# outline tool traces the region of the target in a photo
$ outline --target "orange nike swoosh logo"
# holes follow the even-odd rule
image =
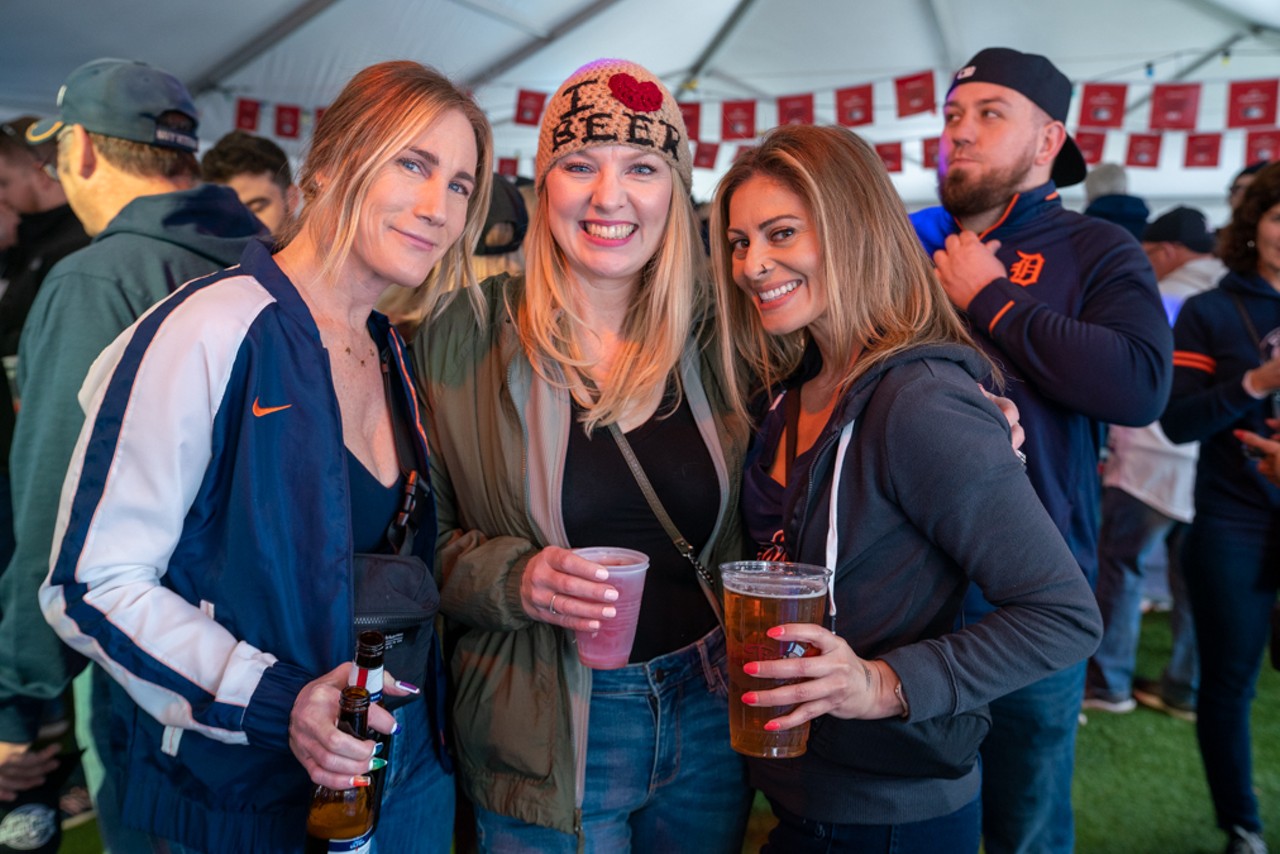
[[[261,417],[276,412],[291,408],[292,404],[288,404],[279,406],[264,407],[260,405],[259,401],[256,397],[252,405],[252,411],[255,417]]]

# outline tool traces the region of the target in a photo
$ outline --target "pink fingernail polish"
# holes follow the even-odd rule
[[[417,686],[409,682],[397,680],[395,684],[400,689],[416,695],[421,693],[421,689]]]
[[[774,721],[769,721],[764,725],[764,729],[770,732],[774,732],[780,729],[780,726]]]
[[[741,702],[746,705],[755,705],[757,702],[757,692],[747,692],[742,695]]]
[[[771,638],[781,638],[785,633],[784,627],[777,626],[770,629],[766,632],[767,636]]]
[[[759,672],[759,664],[756,662],[748,662],[743,667],[744,674],[755,675]]]

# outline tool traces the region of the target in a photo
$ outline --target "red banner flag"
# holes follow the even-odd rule
[[[1158,167],[1162,138],[1161,134],[1130,134],[1126,159],[1126,165],[1135,167],[1154,168]]]
[[[839,89],[835,91],[836,119],[839,124],[849,127],[864,125],[872,123],[874,118],[873,87],[872,83]]]
[[[514,177],[518,176],[518,159],[514,157],[502,157],[497,159],[497,166],[496,170],[499,175]]]
[[[700,129],[701,103],[693,102],[679,102],[678,105],[688,133],[688,138],[692,141],[700,139]]]
[[[894,82],[897,99],[897,116],[900,118],[921,113],[936,111],[936,102],[934,84],[934,76],[932,70],[897,78]]]
[[[1219,166],[1222,137],[1222,133],[1204,133],[1200,134],[1188,134],[1186,138],[1184,157],[1184,168],[1215,168]]]
[[[814,97],[812,93],[787,96],[782,96],[777,99],[778,126],[797,124],[814,124]]]
[[[751,99],[741,101],[726,101],[722,103],[722,119],[721,140],[755,139],[756,134],[756,102]]]
[[[235,129],[252,132],[257,130],[261,106],[261,102],[251,99],[239,98],[236,103]]]
[[[1082,154],[1086,164],[1093,165],[1101,162],[1104,151],[1106,139],[1106,131],[1081,131],[1076,132],[1073,137]]]
[[[940,148],[940,137],[925,138],[922,143],[922,163],[925,169],[936,169],[938,163]]]
[[[515,124],[538,126],[547,97],[546,93],[527,90],[518,90],[515,113],[513,120]]]
[[[282,138],[298,138],[300,129],[301,108],[294,105],[277,105],[275,109],[275,135]]]
[[[1255,127],[1271,127],[1277,125],[1277,99],[1280,88],[1280,79],[1239,81],[1230,83],[1229,90],[1227,112],[1227,127],[1232,128]]]
[[[1079,124],[1086,127],[1108,127],[1117,128],[1122,127],[1124,118],[1127,84],[1103,84],[1093,83],[1082,86],[1081,106]]]
[[[1150,130],[1193,130],[1197,127],[1199,101],[1202,85],[1196,82],[1187,84],[1156,84],[1153,88],[1151,100],[1151,111],[1149,124]]]
[[[1246,135],[1246,145],[1245,164],[1280,160],[1280,129],[1249,131]]]
[[[891,142],[889,143],[878,143],[874,146],[876,153],[880,156],[885,167],[888,172],[903,172],[902,142]]]
[[[718,143],[698,142],[695,148],[693,162],[693,166],[696,168],[715,169],[719,148]]]

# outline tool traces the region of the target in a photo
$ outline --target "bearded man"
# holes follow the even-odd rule
[[[1005,371],[1005,394],[1016,402],[1026,433],[1027,474],[1091,583],[1096,577],[1100,485],[1097,467],[1106,424],[1145,425],[1159,417],[1168,397],[1172,373],[1172,339],[1151,267],[1139,243],[1120,226],[1063,209],[1057,188],[1082,181],[1086,171],[1082,155],[1065,128],[1072,83],[1046,58],[1005,48],[987,48],[956,73],[946,100],[938,172],[941,206],[918,212],[912,219],[949,298],[966,319],[977,341]],[[1076,728],[1084,689],[1085,661],[992,703],[992,728],[982,748],[984,846],[988,854],[1015,852],[1070,852],[1075,844],[1070,794]],[[971,588],[965,619],[973,624],[994,610]]]

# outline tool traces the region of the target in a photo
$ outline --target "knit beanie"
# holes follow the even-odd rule
[[[683,180],[686,190],[691,187],[692,160],[686,127],[676,101],[657,77],[636,63],[615,59],[599,59],[580,68],[563,83],[547,106],[542,123],[536,158],[536,180],[539,191],[552,164],[567,154],[597,145],[626,145],[660,154]]]

